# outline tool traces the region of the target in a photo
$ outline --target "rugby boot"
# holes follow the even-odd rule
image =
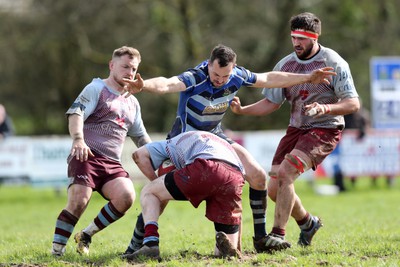
[[[322,222],[320,218],[315,216],[312,216],[312,225],[310,229],[311,230],[305,231],[306,230],[301,230],[298,242],[299,245],[303,246],[307,246],[311,245],[312,238],[319,229],[319,228],[323,226]]]
[[[265,236],[258,240],[255,240],[253,236],[253,243],[254,247],[258,253],[265,252],[271,252],[275,251],[282,250],[292,247],[290,243],[284,240],[284,237],[273,234],[270,234]]]
[[[77,244],[76,250],[79,254],[84,255],[88,255],[89,253],[89,246],[91,242],[91,236],[82,231],[79,231],[74,237],[74,239]]]

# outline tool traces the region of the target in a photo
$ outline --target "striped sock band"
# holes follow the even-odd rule
[[[143,242],[144,234],[145,232],[144,227],[144,223],[142,213],[140,213],[137,218],[137,219],[134,231],[128,249],[127,247],[127,252],[131,253],[137,250],[142,246]]]
[[[104,228],[121,218],[124,214],[119,212],[113,205],[111,202],[108,202],[101,210],[97,216],[94,220],[94,222],[100,230],[104,229]]]
[[[267,235],[265,228],[266,226],[266,220],[267,198],[267,190],[257,190],[250,188],[249,195],[250,200],[250,204],[252,211],[253,220],[254,226],[254,230],[255,238],[258,239]]]
[[[66,210],[64,208],[59,215],[56,222],[55,231],[54,235],[53,242],[54,243],[65,245],[70,237],[78,220],[78,218],[73,215]]]
[[[312,226],[312,216],[307,212],[304,218],[298,221],[296,221],[299,226],[301,230],[305,230],[305,231],[309,230]]]
[[[153,246],[158,245],[159,241],[158,224],[158,223],[154,221],[149,221],[151,222],[146,223],[145,228],[145,232],[143,242],[143,244],[149,246]]]

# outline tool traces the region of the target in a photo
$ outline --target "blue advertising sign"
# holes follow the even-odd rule
[[[370,59],[371,83],[372,125],[375,128],[400,128],[400,57],[374,57]]]

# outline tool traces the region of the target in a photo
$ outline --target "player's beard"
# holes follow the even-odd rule
[[[300,52],[301,51],[295,50],[295,51],[299,59],[304,60],[305,60],[311,57],[312,52],[313,48],[313,45],[309,45],[311,46],[304,47],[306,48]]]

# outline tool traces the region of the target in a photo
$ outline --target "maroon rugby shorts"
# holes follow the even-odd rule
[[[196,159],[193,163],[180,170],[174,171],[174,180],[177,186],[196,209],[202,201],[206,199],[206,217],[213,222],[230,225],[235,225],[240,224],[242,209],[242,190],[244,183],[244,178],[241,172],[236,168],[227,163],[221,161],[200,159]]]
[[[70,185],[74,184],[78,184],[93,188],[94,191],[101,191],[102,186],[109,181],[119,177],[124,177],[129,178],[129,174],[124,170],[120,162],[113,160],[98,154],[99,153],[93,153],[96,155],[94,157],[90,156],[87,161],[81,162],[74,157],[70,157],[68,160],[68,176],[71,180],[70,181]]]
[[[284,159],[286,154],[290,153],[293,149],[297,149],[303,152],[309,156],[313,163],[312,168],[315,170],[318,165],[335,149],[341,138],[342,130],[338,129],[324,128],[315,128],[306,130],[302,130],[294,127],[289,127],[285,135],[281,140],[276,150],[273,160],[272,165],[279,165]]]

